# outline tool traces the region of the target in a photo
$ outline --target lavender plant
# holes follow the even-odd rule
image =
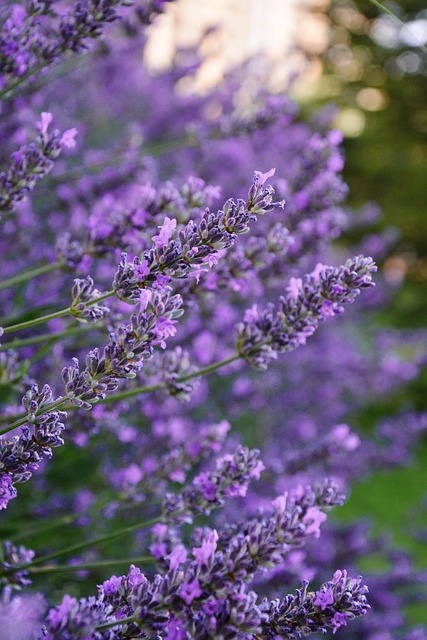
[[[257,89],[250,110],[236,110],[234,99],[244,68],[229,73],[221,87],[203,96],[175,91],[180,79],[191,77],[200,62],[195,51],[185,51],[192,64],[176,60],[170,70],[153,75],[141,66],[147,26],[165,7],[165,0],[27,1],[24,7],[7,1],[0,14],[0,140],[1,277],[0,282],[0,505],[2,525],[0,563],[0,631],[6,640],[163,638],[168,640],[300,638],[310,634],[371,639],[425,637],[423,629],[406,630],[404,615],[392,616],[390,601],[402,608],[406,601],[396,587],[398,580],[421,596],[423,576],[383,543],[370,537],[361,523],[347,529],[326,517],[342,504],[353,480],[376,469],[404,463],[427,424],[425,415],[412,411],[383,421],[370,438],[347,424],[350,415],[414,379],[426,360],[425,335],[371,330],[368,354],[350,324],[355,306],[369,318],[390,294],[380,279],[372,294],[376,265],[360,248],[371,245],[384,256],[389,238],[365,237],[348,258],[331,246],[341,233],[357,223],[342,204],[347,189],[340,175],[343,164],[340,133],[330,127],[326,114],[305,123],[289,98]],[[382,550],[392,567],[387,574],[367,576],[372,596],[359,574],[358,560]],[[220,103],[221,116],[209,120],[209,106]],[[60,129],[48,130],[53,119]]]

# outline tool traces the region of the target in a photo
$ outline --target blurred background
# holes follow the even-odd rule
[[[179,0],[153,27],[146,53],[146,61],[153,70],[168,68],[178,49],[201,44],[204,61],[194,78],[187,78],[179,90],[205,92],[217,84],[229,69],[246,61],[248,72],[238,99],[250,101],[251,83],[265,82],[271,91],[286,92],[294,97],[307,118],[318,107],[335,104],[334,124],[343,131],[346,162],[343,175],[350,188],[348,205],[357,209],[367,202],[376,202],[383,211],[375,230],[394,234],[391,251],[380,267],[385,279],[396,286],[397,293],[390,305],[383,310],[380,320],[384,327],[417,328],[427,326],[427,54],[423,47],[427,42],[427,9],[423,0],[405,0],[382,3],[398,17],[400,22],[367,0],[315,0],[303,2],[275,0]],[[337,516],[345,520],[369,516],[375,521],[377,530],[388,531],[395,541],[414,552],[420,567],[427,566],[427,536],[419,535],[415,538],[410,532],[415,524],[427,533],[426,503],[427,483],[427,445],[425,441],[419,445],[416,459],[410,467],[375,474],[371,479],[353,487],[351,499]],[[413,407],[420,412],[427,408],[427,376],[424,368],[420,377],[390,401],[394,410]],[[366,424],[380,417],[385,408],[372,406]],[[427,611],[420,607],[414,615],[414,621],[427,622]],[[357,241],[357,231],[347,236],[347,242]]]

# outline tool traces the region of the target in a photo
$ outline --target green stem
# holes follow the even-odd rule
[[[116,402],[125,399],[159,390],[165,387],[165,383],[161,382],[149,386],[137,387],[133,389],[109,396],[99,402],[98,404]],[[221,368],[238,360],[241,356],[239,354],[235,354],[230,357],[207,366],[177,379],[178,383],[187,381],[191,379],[212,373]]]
[[[22,312],[18,315],[16,312],[8,315],[9,316],[4,316],[0,318],[0,327],[4,327],[11,323],[17,323],[18,321],[22,321]],[[41,305],[37,307],[32,308],[31,311],[34,315],[39,312],[44,312],[51,307],[46,303],[45,305]]]
[[[117,619],[116,621],[108,623],[105,623],[96,627],[96,631],[100,631],[115,627],[121,625],[127,624],[133,622],[137,623],[138,625],[138,619],[134,616],[129,616],[129,617]]]
[[[0,99],[6,96],[17,88],[27,80],[40,71],[50,66],[50,63],[46,62],[45,63],[41,63],[30,70],[20,78],[1,91],[0,92]],[[49,76],[54,75],[54,76],[63,74],[63,68],[65,68],[65,73],[74,68],[74,63],[77,57],[79,56],[75,56],[72,58],[64,61],[53,68],[53,74],[49,74]],[[84,59],[92,53],[88,53],[82,58]],[[48,81],[52,78],[50,76],[47,81]],[[59,68],[59,74],[57,73]]]
[[[48,177],[44,182],[40,189],[47,188],[76,179],[83,175],[91,175],[96,173],[107,167],[119,165],[127,160],[127,156],[123,154],[119,156],[110,157],[107,159],[90,165],[75,167],[61,174]],[[187,144],[191,144],[191,139],[187,138],[183,138],[174,141],[161,143],[141,149],[137,156],[139,158],[149,155],[153,157],[158,157],[166,152],[181,148]]]
[[[160,516],[149,521],[142,523],[137,523],[117,530],[113,532],[96,537],[89,540],[71,545],[52,553],[42,556],[41,556],[30,562],[13,568],[4,573],[14,572],[30,568],[36,565],[43,564],[51,560],[55,559],[64,555],[73,554],[76,552],[123,536],[148,527],[160,522]]]
[[[160,382],[152,385],[137,387],[130,390],[115,394],[97,402],[97,404],[101,404],[115,402],[134,397],[140,395],[163,389],[166,383]],[[207,366],[177,379],[177,382],[185,382],[191,379],[212,373],[219,369],[240,359],[241,357],[238,353],[230,357]],[[15,422],[4,429],[0,430],[1,435],[21,426],[27,422],[27,416],[19,416]],[[66,398],[62,398],[60,404],[65,411],[73,410],[79,408],[75,405],[62,405],[66,402]],[[42,412],[36,414],[46,413],[55,409],[54,404],[45,407]]]
[[[196,371],[181,377],[178,382],[184,382],[193,378],[203,375],[207,375],[219,369],[240,359],[242,357],[237,353],[232,356],[221,361],[214,363]]]
[[[0,99],[6,96],[13,91],[22,84],[29,78],[37,73],[44,68],[47,64],[40,64],[30,70],[16,81],[12,83],[0,92]]]
[[[63,317],[67,315],[71,312],[71,306],[66,308],[29,321],[19,323],[8,327],[3,327],[4,334],[21,330],[33,327],[47,322],[51,320]],[[111,297],[115,294],[114,290],[111,290],[93,300],[87,304],[88,307],[96,304],[102,301]]]
[[[67,308],[27,321],[15,324],[4,328],[4,334],[25,329],[30,328],[49,321],[55,319],[63,317],[70,313],[70,307]]]
[[[39,534],[49,532],[54,529],[67,525],[71,524],[78,519],[78,515],[66,515],[68,516],[63,516],[47,523],[43,523],[38,527],[33,527],[23,531],[17,534],[12,534],[6,538],[13,538],[14,543]]]
[[[54,411],[58,408],[62,406],[66,403],[67,399],[66,397],[62,397],[57,400],[37,411],[35,415],[37,416],[45,414]],[[14,422],[6,427],[0,430],[0,435],[7,433],[27,423],[28,423],[28,416],[26,413]]]
[[[59,263],[55,262],[37,267],[33,269],[28,270],[6,280],[0,281],[0,291],[12,286],[25,282],[31,279],[40,275],[48,273],[55,270],[59,267]]]
[[[418,44],[421,50],[427,55],[427,49],[425,45],[421,41],[412,30],[412,29],[405,24],[396,14],[378,0],[369,0],[371,3],[382,11],[395,19],[414,39]]]
[[[152,556],[142,556],[142,557],[111,560],[105,560],[96,562],[71,565],[66,564],[58,565],[49,565],[38,567],[31,567],[27,570],[31,573],[44,574],[48,573],[71,572],[83,570],[91,570],[101,568],[109,568],[109,567],[126,565],[130,566],[132,564],[136,565],[141,564],[153,563],[154,560]]]
[[[99,324],[95,327],[91,324],[82,326],[72,327],[62,331],[43,334],[22,339],[16,339],[11,342],[0,345],[0,352],[40,343],[47,341],[59,339],[65,337],[71,337],[85,333],[94,328],[99,328]]]
[[[42,86],[50,81],[54,78],[63,76],[71,70],[75,69],[75,64],[77,60],[81,64],[95,55],[96,49],[86,52],[84,56],[75,55],[71,58],[58,63],[59,62],[53,61],[53,66],[48,73],[40,78]],[[49,67],[51,63],[45,62],[46,63],[41,63],[29,71],[23,76],[0,92],[0,99],[13,91],[27,80],[40,71]]]

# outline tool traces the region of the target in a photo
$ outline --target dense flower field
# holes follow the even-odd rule
[[[412,568],[410,556],[371,532],[365,521],[344,525],[328,514],[344,502],[353,482],[378,470],[405,464],[427,426],[427,415],[408,408],[362,430],[358,417],[367,407],[385,400],[416,377],[427,356],[425,333],[381,328],[375,319],[394,294],[378,270],[394,234],[373,232],[380,213],[372,203],[356,213],[344,206],[342,134],[332,127],[330,109],[304,119],[288,96],[268,92],[261,80],[244,107],[237,98],[245,85],[246,66],[232,71],[218,88],[202,95],[183,90],[182,80],[194,77],[202,60],[196,50],[181,50],[169,70],[152,75],[142,63],[147,27],[168,5],[164,0],[28,0],[21,3],[5,1],[0,8],[0,226],[1,269],[0,284],[0,513],[0,640],[224,639],[261,640],[335,634],[337,638],[426,640],[427,628],[407,628],[405,604],[425,598],[426,573]],[[358,240],[352,246],[338,239],[350,231]]]

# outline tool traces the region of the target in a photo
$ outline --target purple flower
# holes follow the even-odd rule
[[[194,547],[192,550],[193,555],[200,566],[207,565],[209,561],[213,555],[217,547],[218,534],[216,530],[213,530],[203,541],[201,547]]]
[[[150,303],[152,295],[151,291],[146,289],[142,289],[140,293],[140,310],[141,312],[145,312],[149,303]]]
[[[168,623],[167,630],[167,635],[165,636],[165,640],[185,640],[188,636],[188,635],[184,627],[182,621],[179,620],[179,618],[171,617]]]
[[[144,475],[140,467],[133,463],[126,468],[116,472],[116,480],[119,480],[120,484],[127,486],[135,486],[140,482]]]
[[[203,603],[202,607],[207,616],[213,616],[221,611],[221,607],[222,603],[215,599],[211,598],[210,598]]]
[[[143,280],[145,276],[149,274],[150,270],[148,266],[148,261],[146,260],[142,260],[139,265],[138,263],[133,271],[138,279]]]
[[[286,290],[290,298],[296,301],[297,300],[302,288],[303,284],[303,282],[301,278],[290,278],[289,282],[286,288]]]
[[[334,633],[341,626],[347,624],[347,620],[366,614],[369,609],[366,599],[367,588],[361,584],[361,578],[353,579],[345,577],[345,591],[330,582],[322,585],[320,592],[328,595],[321,599],[319,609],[315,602],[319,600],[319,591],[315,593],[308,590],[308,581],[304,582],[302,589],[298,589],[295,595],[288,595],[282,601],[276,600],[269,603],[265,600],[261,605],[261,609],[265,617],[263,621],[263,631],[261,637],[266,639],[272,637],[269,633],[274,632],[275,636],[298,639],[307,631],[325,633],[329,627]],[[325,607],[321,606],[326,598],[333,601]]]
[[[339,612],[335,612],[335,613],[331,621],[331,625],[333,629],[333,633],[335,634],[339,627],[343,626],[347,626],[347,622],[349,614]]]
[[[61,137],[59,142],[61,146],[69,149],[73,149],[76,145],[75,138],[78,132],[76,128],[71,128],[71,129],[64,131],[64,132]]]
[[[334,599],[332,588],[327,588],[326,591],[316,591],[316,598],[314,601],[314,605],[319,606],[322,611],[329,605],[333,605]]]
[[[266,369],[271,359],[276,359],[278,353],[291,351],[306,343],[307,338],[313,334],[325,317],[343,312],[343,305],[352,303],[363,288],[372,287],[372,274],[377,268],[370,257],[357,256],[338,268],[328,267],[319,264],[313,273],[306,275],[304,279],[293,279],[287,290],[287,295],[280,298],[280,305],[278,310],[271,304],[261,313],[245,315],[245,319],[236,326],[239,353],[255,368]]]
[[[136,587],[140,585],[144,580],[145,578],[140,569],[136,567],[133,565],[131,565],[129,571],[128,577],[128,581],[131,586],[132,587]]]
[[[10,15],[10,19],[13,23],[15,26],[19,27],[23,26],[23,25],[26,15],[25,9],[19,5],[15,4],[14,3],[11,7]]]
[[[329,435],[330,439],[335,443],[341,447],[346,451],[350,452],[356,450],[360,446],[361,442],[359,436],[355,433],[351,432],[350,427],[346,424],[338,424],[333,427]]]
[[[164,519],[169,522],[175,521],[180,522],[191,521],[194,514],[201,513],[209,514],[215,508],[224,504],[226,498],[232,498],[245,495],[254,471],[256,476],[259,465],[259,450],[250,450],[244,447],[239,447],[233,455],[228,454],[217,460],[216,470],[209,472],[202,472],[195,477],[191,485],[186,486],[179,495],[167,494],[163,502],[162,510]]]
[[[321,309],[320,307],[320,312],[325,318],[327,317],[331,317],[335,315],[335,312],[333,302],[329,300],[325,300],[322,304]]]
[[[77,319],[83,322],[96,322],[106,317],[110,311],[108,307],[100,305],[96,303],[97,298],[101,296],[101,292],[94,287],[94,282],[89,275],[84,279],[75,279],[73,285],[71,293],[72,301],[70,308],[70,313]]]
[[[201,590],[199,582],[197,578],[188,583],[182,583],[178,589],[178,593],[181,598],[185,601],[187,605],[190,605],[194,599],[199,598],[202,594],[202,590]]]
[[[208,473],[204,472],[199,474],[194,479],[194,483],[201,492],[204,498],[209,501],[214,501],[216,493],[216,489],[215,485],[212,481],[211,477]]]
[[[158,560],[160,560],[166,556],[167,554],[167,548],[166,543],[162,542],[155,542],[150,545],[149,550],[152,555]]]
[[[271,177],[275,174],[276,169],[272,167],[272,169],[265,173],[263,173],[259,171],[255,171],[254,174],[257,186],[259,187],[263,187],[264,183]]]
[[[6,586],[18,590],[32,583],[27,569],[19,569],[20,566],[25,565],[33,560],[35,553],[32,549],[28,549],[22,545],[16,546],[8,541],[4,541],[0,548],[0,565],[2,576],[0,576],[0,588]]]
[[[247,322],[257,322],[259,318],[258,307],[255,303],[251,308],[246,310],[244,314],[244,321]]]
[[[11,499],[16,498],[17,492],[12,483],[12,477],[8,474],[2,474],[0,477],[0,510],[7,508],[8,503]]]
[[[16,483],[25,482],[32,476],[33,472],[39,468],[41,461],[45,458],[49,459],[52,455],[52,448],[62,446],[64,442],[60,435],[64,428],[63,420],[67,414],[59,410],[50,411],[49,408],[53,402],[52,389],[46,384],[39,393],[38,385],[33,384],[30,390],[25,393],[22,402],[27,413],[27,420],[29,425],[22,426],[20,435],[15,435],[9,439],[5,436],[0,438],[0,485],[3,495],[0,494],[2,508],[6,508],[7,502],[16,495],[16,491],[11,482]]]
[[[42,137],[46,137],[48,128],[51,123],[53,118],[52,113],[48,112],[42,112],[40,121],[36,123],[36,125],[39,130]]]
[[[152,241],[157,248],[161,248],[166,247],[176,227],[177,223],[176,219],[171,219],[166,217],[162,225],[159,228],[161,232],[157,235],[152,237]]]
[[[250,473],[250,477],[254,478],[259,481],[262,472],[266,469],[265,465],[262,460],[259,460],[256,466],[252,469]]]
[[[11,598],[10,593],[5,592],[0,600],[0,608],[1,636],[6,639],[23,640],[39,640],[42,626],[42,617],[46,607],[46,603],[43,595],[39,593],[35,594],[18,594]]]
[[[179,565],[183,564],[187,558],[187,550],[182,546],[180,547],[175,547],[172,551],[169,556],[169,567],[172,572],[177,569]]]
[[[176,326],[175,328],[176,321],[169,318],[159,317],[154,330],[158,341],[162,349],[166,349],[166,343],[165,338],[171,337],[175,335],[176,331]]]
[[[63,598],[61,602],[56,608],[49,611],[48,618],[49,622],[53,628],[60,628],[66,620],[71,612],[76,608],[77,602],[76,598],[70,597],[67,593]]]
[[[35,187],[38,181],[48,174],[52,169],[63,148],[59,130],[54,130],[52,134],[47,131],[52,118],[52,113],[43,112],[40,120],[36,125],[39,130],[39,135],[35,142],[22,144],[18,150],[11,154],[11,163],[7,171],[0,171],[0,210],[12,210],[15,205],[26,197]],[[66,140],[71,139],[66,135]]]
[[[122,578],[118,578],[117,576],[113,575],[112,577],[107,580],[103,582],[103,583],[100,587],[106,595],[112,595],[116,593],[119,589],[122,583]]]
[[[302,521],[306,528],[306,535],[312,535],[317,539],[320,535],[320,526],[327,518],[326,514],[321,511],[317,506],[311,506],[307,511]]]

